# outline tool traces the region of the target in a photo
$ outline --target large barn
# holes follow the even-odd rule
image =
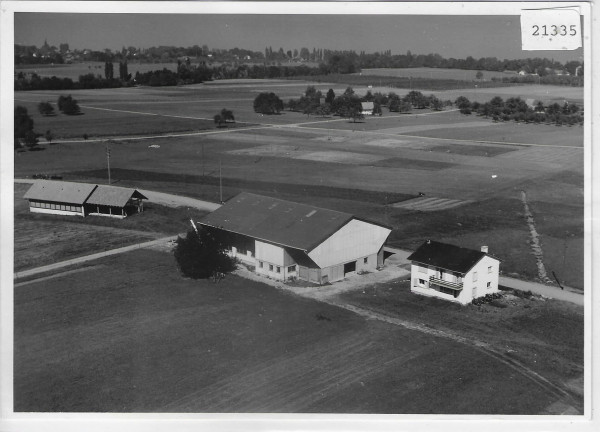
[[[347,275],[362,271],[372,271],[383,265],[383,246],[391,231],[389,227],[341,212],[249,193],[241,193],[228,201],[221,207],[199,221],[200,225],[226,232],[231,254],[243,262],[254,265],[256,273],[280,280],[299,279],[320,284],[341,280]]]
[[[39,180],[33,184],[23,197],[29,201],[30,212],[66,215],[74,215],[78,216],[97,215],[121,218],[143,210],[143,199],[148,199],[135,189],[84,183],[57,181]]]

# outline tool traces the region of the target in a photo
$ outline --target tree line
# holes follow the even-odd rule
[[[282,46],[277,51],[267,46],[264,53],[240,48],[224,49],[209,49],[206,45],[188,47],[162,46],[142,49],[130,46],[114,52],[108,49],[102,51],[84,50],[72,50],[79,61],[124,62],[132,60],[150,62],[168,62],[187,57],[200,59],[204,62],[229,62],[232,68],[245,63],[275,63],[278,67],[282,62],[295,60],[325,64],[338,73],[353,73],[365,68],[415,68],[422,67],[494,71],[521,71],[542,76],[558,71],[566,71],[573,75],[583,75],[583,62],[571,61],[564,63],[545,58],[506,59],[502,60],[495,57],[486,57],[476,58],[469,56],[463,59],[445,58],[436,53],[424,54],[414,54],[408,51],[404,54],[392,54],[391,50],[369,53],[350,50],[339,51],[313,47],[311,51],[306,47],[285,50]],[[40,48],[15,44],[15,64],[40,63],[64,63],[64,57],[70,54],[69,44],[60,44],[60,49],[46,43]]]
[[[443,101],[433,95],[427,96],[418,91],[410,91],[403,98],[393,92],[386,94],[379,92],[373,93],[369,91],[362,97],[357,96],[352,88],[348,86],[342,95],[336,95],[334,89],[329,89],[325,96],[313,86],[308,86],[303,95],[297,99],[289,99],[285,104],[275,93],[261,93],[254,99],[254,111],[264,114],[278,114],[284,109],[305,114],[308,116],[313,115],[324,117],[330,115],[350,118],[354,121],[364,118],[363,102],[373,102],[372,115],[382,115],[382,107],[386,107],[391,112],[409,112],[413,109],[422,109],[443,110],[445,106],[452,105],[452,101]]]
[[[577,104],[566,102],[562,105],[555,102],[551,104],[545,105],[540,100],[535,104],[529,104],[519,97],[512,97],[505,100],[497,96],[484,103],[472,102],[464,96],[460,96],[455,100],[455,104],[462,114],[469,115],[474,112],[478,115],[487,118],[491,118],[495,121],[511,121],[540,124],[538,123],[554,124],[558,126],[566,125],[570,126],[578,124],[583,125],[584,119],[583,112]]]

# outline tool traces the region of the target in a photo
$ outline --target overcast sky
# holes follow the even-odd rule
[[[521,50],[519,16],[462,16],[294,15],[211,15],[93,14],[15,13],[15,43],[40,46],[47,40],[50,45],[69,44],[71,48],[86,48],[98,50],[109,48],[113,50],[126,46],[142,48],[161,45],[189,46],[206,44],[211,48],[243,48],[262,52],[267,45],[277,51],[282,46],[285,51],[302,48],[348,49],[370,52],[389,50],[394,54],[406,53],[409,49],[413,54],[437,53],[446,58],[485,57],[509,58],[538,57],[552,58],[558,61],[582,60],[582,50],[571,51],[531,52]]]

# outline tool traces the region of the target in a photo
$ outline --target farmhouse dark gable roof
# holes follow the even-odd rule
[[[96,184],[69,182],[42,180],[35,182],[25,194],[23,198],[30,200],[37,200],[51,202],[55,202],[75,204],[83,205],[93,192],[97,188]]]
[[[148,199],[135,189],[125,188],[110,186],[99,185],[93,192],[87,201],[87,204],[98,205],[105,205],[119,207],[124,207],[131,198]]]
[[[351,214],[249,193],[240,193],[222,206],[199,221],[203,225],[218,228],[268,242],[305,251],[309,251],[320,244],[347,223],[355,217]]]
[[[446,270],[453,271],[464,274],[474,267],[484,256],[489,255],[483,252],[477,250],[460,247],[453,245],[432,241],[426,241],[412,254],[408,258],[408,260],[434,267],[438,267]]]

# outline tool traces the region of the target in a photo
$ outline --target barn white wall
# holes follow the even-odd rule
[[[285,265],[284,258],[284,250],[282,247],[263,242],[256,240],[255,243],[255,251],[256,259],[259,260],[264,261],[281,266]]]
[[[321,268],[329,267],[338,264],[352,261],[378,253],[391,231],[390,229],[358,220],[353,219],[319,245],[307,254]]]
[[[81,212],[69,211],[63,210],[49,209],[34,207],[30,207],[30,212],[35,213],[55,214],[62,215],[79,216],[83,217],[85,215]]]

